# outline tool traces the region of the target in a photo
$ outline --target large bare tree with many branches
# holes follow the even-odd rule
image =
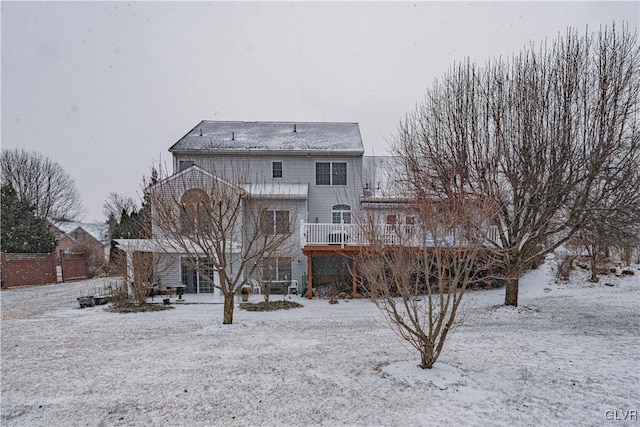
[[[3,149],[0,159],[0,170],[2,183],[12,185],[19,199],[27,201],[34,206],[36,215],[40,218],[51,220],[72,220],[82,213],[82,207],[81,198],[73,180],[58,163],[38,152],[32,152],[22,149]]]
[[[395,153],[404,158],[404,180],[413,186],[416,194],[438,194],[457,189],[498,201],[499,209],[494,219],[499,232],[495,245],[502,248],[501,265],[507,281],[505,305],[517,305],[519,277],[534,260],[560,246],[583,226],[593,210],[601,207],[606,202],[615,201],[616,205],[606,207],[614,210],[629,201],[610,197],[621,186],[637,186],[637,182],[620,179],[630,169],[637,168],[640,149],[640,130],[638,126],[640,87],[640,51],[636,33],[615,27],[601,29],[598,34],[579,35],[576,30],[568,30],[566,35],[536,49],[532,46],[507,60],[495,59],[480,67],[469,61],[454,65],[427,93],[425,100],[402,122],[393,145]]]

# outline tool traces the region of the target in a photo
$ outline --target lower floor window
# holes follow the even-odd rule
[[[262,280],[292,280],[292,257],[271,257],[263,260],[262,267]]]
[[[205,258],[182,258],[181,263],[182,283],[186,288],[186,293],[214,293],[214,288],[216,270],[213,267],[210,261]]]

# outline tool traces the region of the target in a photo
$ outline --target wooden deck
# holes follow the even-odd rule
[[[375,240],[376,244],[382,244],[386,246],[402,246],[419,250],[442,248],[460,248],[460,242],[452,233],[434,237],[428,237],[415,225],[399,225],[381,224],[375,225],[372,233],[370,225],[366,228],[355,224],[343,224],[309,223],[301,222],[300,231],[300,240],[303,253],[307,258],[308,290],[308,298],[312,299],[313,277],[313,258],[320,257],[337,256],[349,259],[351,263],[352,296],[356,297],[357,292],[356,261],[356,254],[367,250],[372,244],[371,240]],[[498,229],[494,226],[487,228],[487,242],[496,242],[498,237]],[[371,239],[372,234],[376,237]]]

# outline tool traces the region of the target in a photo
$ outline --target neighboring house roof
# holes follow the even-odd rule
[[[364,154],[364,149],[358,123],[310,122],[246,122],[212,121],[203,120],[169,149],[170,152],[183,151],[199,151],[206,150],[236,152],[244,150],[254,152],[266,151],[314,153],[318,154],[323,153]]]
[[[68,236],[72,238],[72,233],[80,228],[96,240],[102,244],[105,245],[109,244],[109,225],[105,223],[92,223],[70,222],[57,222],[52,224],[64,234],[58,238],[61,239]]]

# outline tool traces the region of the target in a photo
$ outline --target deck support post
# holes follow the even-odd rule
[[[356,261],[356,257],[352,258],[351,274],[352,282],[352,297],[356,299],[357,293],[357,285],[356,268],[357,266]]]
[[[312,299],[313,293],[313,283],[312,285],[313,279],[312,260],[313,256],[310,253],[307,257],[307,267],[308,293],[308,299]]]

